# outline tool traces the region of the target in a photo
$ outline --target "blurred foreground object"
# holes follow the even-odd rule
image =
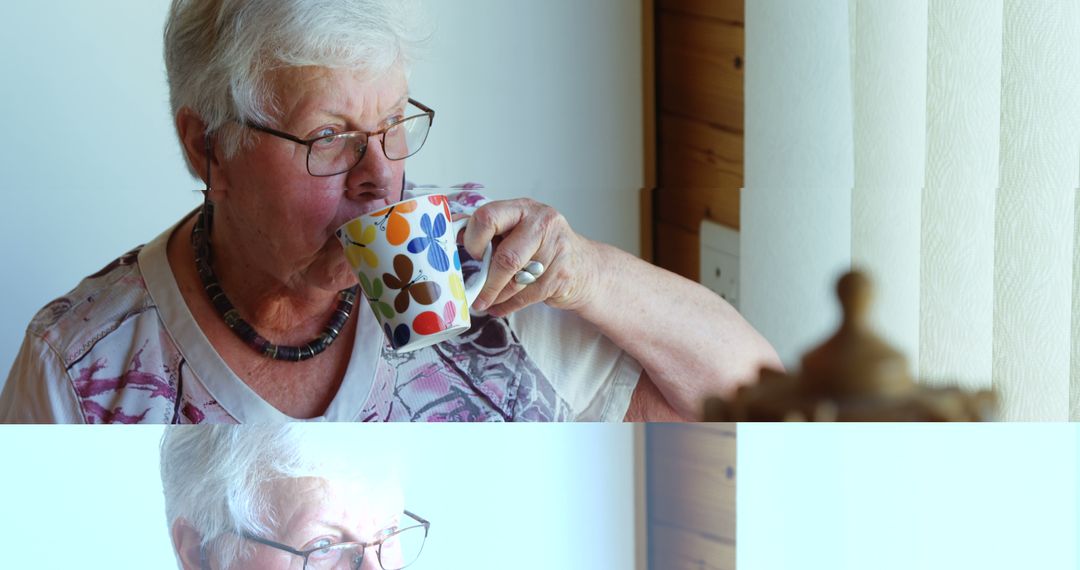
[[[918,384],[911,378],[904,356],[887,344],[870,330],[867,321],[871,290],[869,279],[860,272],[849,272],[838,281],[837,291],[843,311],[843,321],[834,336],[802,357],[802,374],[792,376],[763,368],[758,383],[740,387],[731,401],[711,397],[705,401],[704,421],[991,421],[996,414],[997,398],[992,390],[968,391],[953,387],[929,387]]]

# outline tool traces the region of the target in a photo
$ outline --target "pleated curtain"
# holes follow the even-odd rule
[[[874,326],[908,355],[913,373],[926,383],[996,388],[1003,401],[1003,420],[1080,420],[1080,92],[1080,0],[849,0],[825,14],[820,5],[801,15],[778,16],[768,5],[780,10],[800,3],[766,1],[747,3],[747,170],[743,212],[743,289],[786,274],[779,263],[748,262],[747,255],[783,246],[784,237],[766,236],[772,212],[760,212],[762,203],[778,204],[796,195],[847,195],[841,186],[851,168],[850,200],[825,216],[829,231],[850,231],[850,265],[866,269],[878,285],[874,313]],[[799,187],[798,178],[764,170],[765,155],[772,169],[785,169],[778,155],[793,142],[820,140],[813,126],[790,126],[774,137],[770,119],[752,116],[751,98],[767,89],[799,90],[799,79],[781,75],[783,57],[809,58],[849,69],[848,79],[833,86],[850,90],[851,113],[835,113],[833,119],[850,124],[851,160],[840,162],[831,185]],[[825,18],[847,18],[848,43],[829,53],[806,55],[764,45],[768,26],[787,17],[800,19],[808,26]],[[750,322],[777,320],[760,297],[746,306]],[[794,339],[789,328],[773,328],[785,349],[806,345],[806,335]],[[834,254],[818,266],[836,266]]]

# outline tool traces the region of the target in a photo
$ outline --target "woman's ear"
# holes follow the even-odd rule
[[[221,166],[219,145],[214,144],[214,136],[207,137],[206,124],[194,111],[187,107],[183,107],[178,112],[175,119],[176,127],[184,152],[186,160],[192,169],[208,188],[212,188],[215,192],[224,191],[229,184]]]
[[[201,547],[201,534],[197,531],[184,518],[178,518],[173,523],[171,530],[173,546],[182,569],[187,570],[208,570],[209,566],[204,564],[203,557],[203,551]]]

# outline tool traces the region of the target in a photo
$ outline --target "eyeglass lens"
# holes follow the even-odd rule
[[[344,133],[318,139],[312,142],[308,156],[308,169],[311,174],[317,176],[328,176],[342,173],[352,169],[364,155],[368,145],[368,135],[361,133]],[[381,135],[377,135],[381,140],[382,150],[389,160],[400,160],[415,154],[425,142],[431,123],[430,116],[425,114],[412,117],[398,123]]]
[[[368,553],[369,561],[366,566],[362,564],[365,558],[363,546],[351,544],[334,545],[311,553],[308,557],[306,570],[359,570],[378,569],[379,565],[373,563],[377,560],[383,570],[401,570],[416,561],[422,551],[426,536],[426,530],[421,526],[404,529],[385,539],[378,548],[377,556],[374,552]]]

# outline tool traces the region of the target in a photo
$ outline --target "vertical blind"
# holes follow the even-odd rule
[[[848,216],[838,212],[818,223],[850,228],[850,264],[866,269],[878,284],[874,326],[908,355],[914,373],[925,382],[996,388],[1003,401],[1003,419],[1080,419],[1080,37],[1080,0],[847,0],[826,16],[847,18],[848,46],[817,57],[849,70],[851,111],[834,118],[850,121],[853,179]],[[786,169],[781,140],[814,140],[816,132],[794,125],[772,140],[766,136],[776,126],[749,103],[757,93],[782,86],[786,93],[799,93],[798,78],[780,75],[783,57],[812,57],[774,46],[764,50],[764,31],[778,22],[765,1],[757,9],[747,5],[747,187],[744,193],[744,290],[782,275],[783,269],[746,258],[756,252],[754,225],[776,232],[775,211],[755,212],[763,202],[774,204],[807,190],[776,183],[782,175],[764,171],[764,154],[771,169]],[[802,15],[806,26],[819,25],[824,13],[820,6]],[[762,307],[750,322],[778,319]],[[815,191],[843,194],[839,187]]]

